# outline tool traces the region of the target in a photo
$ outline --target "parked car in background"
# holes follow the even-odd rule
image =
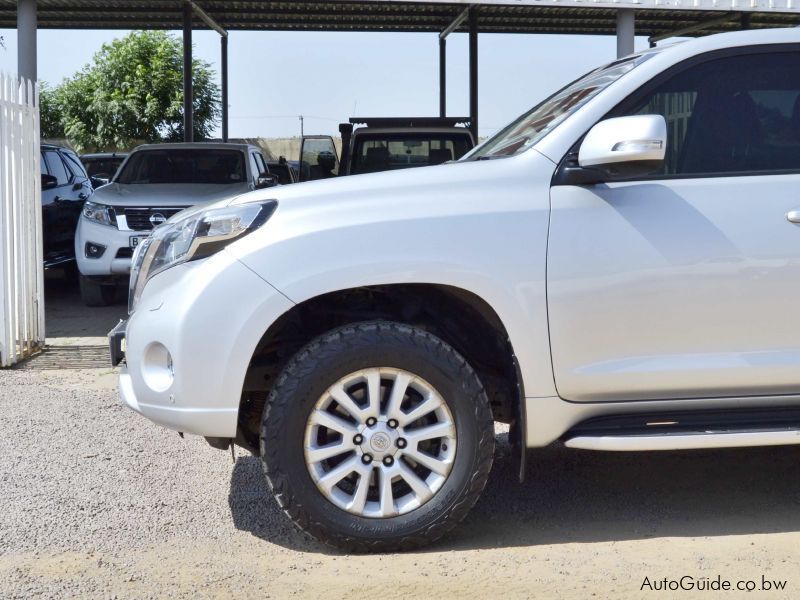
[[[285,157],[281,156],[277,161],[268,161],[267,164],[269,172],[277,177],[280,184],[285,185],[299,182],[297,166],[297,161],[287,161]]]
[[[350,177],[250,194],[189,214],[159,229],[137,255],[120,392],[127,406],[174,430],[202,435],[217,449],[236,443],[259,455],[276,501],[297,525],[320,540],[352,552],[414,549],[443,535],[465,517],[486,484],[494,456],[494,420],[510,424],[510,437],[524,466],[525,450],[561,441],[569,448],[614,451],[656,451],[800,444],[800,321],[794,321],[800,284],[800,28],[729,32],[651,49],[616,60],[581,77],[537,105],[459,161],[436,168]],[[119,359],[124,323],[112,334],[112,355]]]
[[[68,148],[49,144],[42,144],[40,148],[41,154],[40,166],[41,170],[43,246],[44,268],[49,268],[74,265],[75,258],[74,245],[75,230],[85,201],[92,195],[93,189],[88,175],[75,152]]]
[[[304,136],[301,143],[299,173],[299,181],[309,181],[341,175],[351,175],[435,165],[461,158],[476,145],[469,127],[469,118],[458,118],[421,117],[417,118],[353,118],[339,126],[342,140],[342,151],[339,157],[332,136]]]
[[[86,170],[92,182],[93,187],[97,188],[108,183],[112,178],[128,154],[124,153],[110,152],[112,153],[94,153],[81,155],[80,159]]]
[[[269,174],[263,154],[258,147],[244,144],[210,143],[140,145],[124,161],[110,183],[98,189],[91,201],[84,206],[78,223],[74,247],[80,273],[81,295],[88,306],[106,305],[114,300],[116,284],[127,281],[133,250],[154,228],[185,208],[215,201],[276,184],[277,179]]]

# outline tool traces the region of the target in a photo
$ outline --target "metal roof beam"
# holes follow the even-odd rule
[[[447,38],[447,36],[458,28],[469,16],[472,5],[469,5],[439,34],[439,39],[443,40]]]
[[[187,4],[190,5],[193,11],[203,22],[222,36],[227,38],[228,32],[209,15],[195,2],[191,0],[187,0]]]
[[[651,46],[657,42],[673,37],[677,37],[712,27],[725,24],[735,19],[741,19],[741,13],[737,12],[730,12],[720,17],[699,22],[689,26],[666,33],[650,36],[648,40]]]

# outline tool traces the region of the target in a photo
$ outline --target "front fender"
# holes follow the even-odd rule
[[[518,360],[527,396],[555,396],[549,349],[545,289],[545,268],[549,205],[549,180],[555,165],[533,151],[522,156],[495,162],[456,164],[457,177],[449,184],[388,188],[384,186],[370,192],[351,189],[338,201],[327,193],[324,203],[312,198],[293,198],[281,204],[268,225],[229,248],[244,264],[297,304],[323,294],[365,286],[397,284],[438,284],[463,289],[480,297],[493,308],[506,328]]]

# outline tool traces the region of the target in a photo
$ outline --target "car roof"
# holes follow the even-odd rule
[[[120,158],[124,159],[129,154],[126,152],[103,152],[101,153],[92,153],[84,154],[80,155],[81,160],[103,159],[116,158]]]
[[[746,30],[727,32],[698,37],[687,40],[679,40],[637,53],[642,54],[652,53],[665,55],[670,54],[682,54],[693,55],[715,50],[760,45],[800,43],[800,27],[795,27],[754,30]]]
[[[471,135],[471,130],[464,127],[455,126],[457,127],[360,127],[354,130],[354,134],[404,134],[408,133],[431,134],[441,133],[452,134],[459,134],[467,136]]]
[[[225,149],[232,150],[247,151],[251,149],[261,151],[258,147],[250,144],[215,142],[185,142],[181,143],[168,143],[146,144],[135,147],[132,152],[144,150],[200,149]]]
[[[41,150],[61,150],[65,151],[74,152],[71,148],[54,144],[43,143],[39,145]]]

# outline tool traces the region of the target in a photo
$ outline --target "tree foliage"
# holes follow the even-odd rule
[[[55,90],[46,83],[42,83],[40,87],[39,94],[40,123],[41,137],[48,139],[57,139],[64,138],[65,134],[63,126],[61,122],[61,115],[56,98]]]
[[[42,120],[42,134],[61,131],[72,144],[81,151],[90,150],[125,149],[138,143],[183,140],[182,43],[175,37],[161,31],[139,31],[104,45],[90,64],[53,90],[43,94],[48,100],[40,105],[48,104],[48,130]],[[194,139],[208,139],[220,114],[220,92],[209,64],[195,59],[193,65]]]

